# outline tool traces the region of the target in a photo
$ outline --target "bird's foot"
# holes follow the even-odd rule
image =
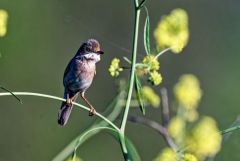
[[[66,104],[69,106],[72,106],[73,102],[71,99],[67,98],[66,100]]]
[[[89,116],[93,116],[96,115],[96,111],[95,108],[91,107],[89,112]]]

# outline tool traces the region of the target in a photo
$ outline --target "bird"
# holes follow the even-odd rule
[[[100,55],[104,54],[100,47],[100,43],[95,39],[88,39],[87,41],[83,42],[75,55],[70,61],[67,66],[65,70],[63,78],[64,92],[64,99],[66,99],[66,101],[62,102],[61,107],[58,113],[58,124],[63,126],[66,125],[66,124],[68,120],[73,106],[73,102],[76,100],[78,95],[80,95],[82,99],[83,99],[90,109],[89,112],[89,116],[93,116],[96,114],[96,110],[88,100],[85,95],[85,93],[90,86],[91,86],[93,79],[96,74],[96,63],[100,61]]]

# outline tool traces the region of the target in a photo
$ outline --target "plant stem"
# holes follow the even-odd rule
[[[222,136],[223,135],[227,133],[234,132],[232,131],[240,129],[240,125],[238,125],[224,130],[222,131],[221,132]]]
[[[11,92],[15,95],[20,95],[31,96],[35,96],[49,98],[62,101],[66,101],[67,100],[59,97],[58,97],[50,95],[38,93],[26,92]],[[105,117],[99,113],[97,112],[96,111],[96,116],[97,116],[104,120],[105,121],[111,126],[118,131],[120,131],[120,129],[113,123]],[[89,111],[90,109],[87,107],[77,103],[73,102],[73,105],[75,105],[85,110]],[[11,95],[11,93],[0,93],[0,96],[6,96]]]
[[[140,10],[138,7],[138,0],[134,0],[135,8],[135,22],[134,26],[133,43],[132,58],[131,69],[131,73],[129,83],[129,88],[127,98],[126,105],[120,129],[121,133],[123,133],[125,132],[125,128],[129,111],[130,104],[131,100],[132,94],[134,83],[134,78],[136,62],[137,53],[138,35],[139,26]]]
[[[155,59],[158,59],[159,57],[160,56],[171,49],[172,48],[168,48],[163,50],[155,56]]]
[[[76,143],[82,135],[90,129],[94,128],[99,127],[107,126],[109,124],[103,120],[96,119],[92,125],[88,128],[85,130],[73,140],[60,152],[51,160],[54,161],[62,161],[64,160],[74,151]],[[113,122],[119,115],[121,113],[123,105],[122,101],[125,99],[126,95],[125,90],[122,90],[107,107],[103,113],[105,113],[105,114],[108,119],[109,120]],[[81,140],[81,145],[89,139],[98,133],[101,132],[101,129],[94,131],[94,134],[93,132],[84,137],[85,138]]]
[[[172,138],[170,136],[166,128],[160,124],[154,121],[150,120],[146,118],[134,116],[130,116],[128,120],[132,122],[144,125],[150,127],[155,130],[161,135],[162,135],[166,142],[169,146],[170,147],[175,151],[177,151],[177,146],[174,142]]]
[[[162,125],[165,127],[167,127],[168,123],[170,119],[169,112],[168,97],[167,90],[166,88],[162,88],[160,91],[161,95],[162,109],[161,107],[162,113],[161,111],[162,115]]]

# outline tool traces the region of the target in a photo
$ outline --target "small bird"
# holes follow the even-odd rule
[[[89,116],[93,116],[97,113],[95,109],[87,99],[84,94],[85,94],[86,90],[89,88],[92,83],[93,79],[96,74],[96,63],[100,61],[100,55],[104,53],[100,48],[100,45],[98,41],[94,39],[88,39],[87,41],[82,44],[76,54],[70,61],[65,70],[63,78],[63,84],[65,88],[64,91],[64,97],[66,101],[62,103],[61,107],[58,113],[58,124],[62,125],[63,127],[67,122],[69,117],[73,106],[73,102],[75,101],[78,95],[79,93],[81,97],[85,102],[86,102],[90,109],[89,114]]]

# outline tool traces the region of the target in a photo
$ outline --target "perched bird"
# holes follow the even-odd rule
[[[70,61],[65,70],[63,80],[63,84],[65,88],[64,91],[64,97],[67,101],[62,103],[61,107],[58,113],[58,123],[61,125],[65,125],[67,122],[71,112],[73,106],[72,102],[75,101],[79,93],[82,98],[87,104],[90,107],[89,116],[91,116],[95,115],[96,111],[95,109],[90,103],[84,95],[86,91],[90,86],[92,83],[93,79],[96,74],[96,63],[100,61],[100,55],[104,53],[100,49],[100,45],[98,41],[94,39],[88,39],[87,41],[82,44],[76,54]]]

